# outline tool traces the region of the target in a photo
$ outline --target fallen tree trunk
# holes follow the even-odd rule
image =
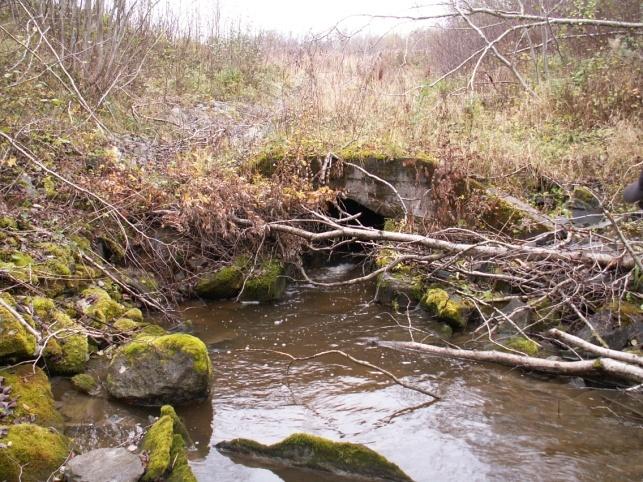
[[[621,351],[600,347],[575,336],[569,334],[555,328],[550,330],[546,333],[552,337],[571,345],[578,347],[599,356],[606,357],[626,363],[636,365],[643,366],[643,357],[637,355],[632,353],[626,353]]]
[[[471,244],[451,242],[422,235],[335,225],[334,229],[323,232],[313,232],[287,224],[277,223],[270,223],[265,226],[271,230],[301,237],[310,241],[323,241],[341,238],[349,238],[365,241],[385,241],[416,244],[427,248],[455,252],[465,252],[488,256],[497,256],[520,257],[523,261],[536,260],[552,260],[599,265],[604,268],[620,266],[629,269],[634,268],[635,260],[628,256],[615,256],[604,253],[578,250],[560,250],[505,243],[490,240],[483,243]],[[249,227],[253,223],[248,220],[236,219],[238,223]]]
[[[475,350],[466,350],[440,347],[414,342],[402,342],[385,341],[378,342],[378,346],[395,350],[410,351],[430,355],[476,361],[496,363],[513,367],[519,367],[541,372],[569,376],[608,376],[643,384],[643,368],[609,358],[598,358],[593,360],[567,361],[558,361],[518,355],[492,350],[487,351]]]

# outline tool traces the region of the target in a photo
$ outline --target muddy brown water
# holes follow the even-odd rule
[[[374,285],[322,289],[309,286],[291,287],[285,300],[271,305],[238,304],[231,302],[193,303],[183,307],[183,317],[191,321],[195,333],[209,346],[215,370],[213,391],[209,401],[178,408],[196,442],[190,454],[192,467],[200,481],[338,481],[347,479],[302,470],[253,467],[253,461],[228,459],[213,447],[218,442],[242,436],[271,444],[295,432],[308,432],[338,440],[362,443],[386,456],[417,481],[538,480],[643,480],[643,404],[640,397],[613,391],[578,387],[573,380],[545,378],[495,366],[398,353],[370,346],[370,339],[408,339],[408,333],[395,323],[408,324],[406,315],[393,315],[387,308],[371,303]],[[87,448],[125,443],[143,430],[154,410],[127,407],[101,398],[91,398],[75,393],[65,380],[57,380],[53,389],[68,423],[68,431]],[[341,350],[385,368],[406,381],[438,392],[445,398],[431,405],[429,397],[393,384],[381,374],[333,355],[288,366],[289,359],[268,350],[287,352],[296,356],[308,356],[327,349]],[[328,281],[349,276],[356,267],[346,264],[322,269],[315,275]],[[419,313],[410,313],[413,324],[430,330],[432,324]]]

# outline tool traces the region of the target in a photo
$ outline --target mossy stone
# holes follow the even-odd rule
[[[56,331],[62,331],[56,338],[50,338],[44,351],[45,360],[49,369],[54,373],[66,375],[75,374],[84,371],[86,363],[89,358],[89,345],[87,335],[84,334],[81,326],[76,323],[66,314],[57,310],[51,315],[52,325]]]
[[[129,332],[138,329],[141,325],[140,323],[135,321],[128,318],[120,318],[113,323],[113,327],[117,330],[121,332]]]
[[[207,348],[201,340],[188,334],[169,334],[161,336],[139,336],[129,343],[119,348],[114,355],[109,367],[107,379],[107,388],[110,394],[116,398],[132,403],[144,405],[161,405],[167,403],[182,403],[207,396],[210,385],[212,368]]]
[[[275,462],[329,472],[355,475],[377,480],[400,481],[408,482],[412,480],[396,465],[390,462],[382,456],[364,445],[342,442],[336,442],[320,437],[303,433],[296,433],[273,445],[264,445],[252,440],[240,439],[218,443],[216,447],[221,451],[262,458],[269,459]]]
[[[221,268],[215,272],[204,275],[200,278],[195,287],[195,290],[198,296],[210,299],[224,299],[234,297],[239,293],[243,285],[244,275],[242,269],[238,266],[232,265]]]
[[[98,287],[94,287],[83,290],[82,295],[87,305],[83,310],[85,314],[93,318],[98,322],[102,324],[107,324],[123,316],[128,309],[116,301],[104,290]]]
[[[166,482],[197,482],[197,479],[194,475],[189,465],[184,437],[176,433],[174,434],[170,453],[170,457],[172,464],[171,473],[165,478]]]
[[[468,316],[470,312],[470,308],[464,303],[450,296],[448,292],[439,288],[430,288],[425,293],[421,300],[421,305],[427,312],[438,320],[448,324],[455,330],[461,330],[465,329],[468,323]]]
[[[11,387],[10,397],[17,402],[11,414],[3,419],[4,424],[20,421],[32,422],[43,426],[62,427],[63,421],[61,414],[56,410],[49,380],[41,368],[28,365],[22,365],[15,368],[0,371],[0,377],[4,378],[5,384]]]
[[[56,431],[33,424],[16,424],[8,427],[8,432],[5,438],[0,438],[0,443],[5,444],[5,448],[0,449],[0,480],[30,482],[41,482],[47,480],[65,461],[69,454],[69,441],[65,436]]]
[[[26,358],[34,356],[36,349],[36,340],[34,336],[28,332],[24,325],[6,308],[0,305],[0,358],[13,358],[15,359]],[[10,306],[15,307],[16,305],[15,300],[7,293],[0,293],[0,297]]]
[[[91,394],[96,391],[98,387],[98,383],[95,378],[91,375],[86,373],[81,373],[72,377],[71,381],[73,385],[79,392],[87,394]]]
[[[261,264],[254,274],[246,280],[242,295],[243,299],[264,302],[276,300],[282,297],[287,283],[284,275],[284,264],[275,260],[270,260]]]
[[[165,415],[160,417],[150,428],[144,438],[142,448],[148,453],[148,462],[146,472],[141,480],[146,481],[155,481],[160,479],[166,472],[170,466],[171,460],[171,450],[174,436],[173,427],[173,419],[169,416]]]
[[[541,347],[534,341],[522,336],[516,336],[508,339],[504,344],[507,347],[525,354],[531,356],[537,355]]]
[[[0,229],[5,229],[16,230],[18,229],[18,225],[16,220],[8,216],[0,216]]]

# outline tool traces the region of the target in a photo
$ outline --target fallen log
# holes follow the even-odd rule
[[[643,366],[643,357],[633,354],[607,348],[600,347],[575,336],[554,328],[550,330],[546,333],[550,336],[567,344],[576,346],[596,355],[609,358],[634,365]]]
[[[643,368],[605,357],[598,358],[591,360],[565,361],[551,360],[519,355],[492,350],[487,351],[481,350],[466,350],[440,347],[414,342],[381,341],[376,344],[382,347],[396,350],[416,352],[429,355],[476,361],[497,363],[503,365],[528,369],[540,372],[569,376],[606,376],[638,383],[643,383]]]
[[[622,267],[628,269],[634,268],[635,260],[629,256],[614,256],[609,254],[590,251],[550,249],[531,246],[506,243],[491,240],[475,244],[457,243],[422,235],[353,227],[342,226],[334,224],[333,229],[323,232],[315,232],[279,222],[274,222],[264,225],[269,230],[285,233],[303,238],[311,242],[332,240],[340,238],[354,239],[364,241],[387,241],[420,245],[427,248],[452,252],[464,252],[486,256],[502,256],[518,258],[524,261],[535,260],[555,260],[573,263],[581,263],[600,266],[606,268]],[[248,226],[254,225],[251,221],[238,218],[234,221],[241,225]]]

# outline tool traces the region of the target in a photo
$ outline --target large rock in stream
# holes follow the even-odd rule
[[[345,475],[359,476],[374,480],[407,482],[412,481],[398,466],[390,462],[382,456],[364,445],[344,442],[336,442],[320,437],[303,433],[298,433],[290,436],[278,443],[271,445],[264,445],[249,439],[237,439],[221,442],[216,445],[217,449],[222,453],[244,457],[250,457],[281,465],[299,467]]]
[[[186,334],[172,334],[161,336],[140,336],[117,350],[109,366],[107,380],[107,391],[114,397],[129,403],[140,405],[158,406],[166,403],[179,404],[206,397],[210,388],[212,367],[206,346],[199,338]]]
[[[69,482],[136,482],[142,477],[145,470],[140,458],[136,455],[121,447],[115,448],[104,448],[93,450],[73,458],[66,464],[65,475]]]

